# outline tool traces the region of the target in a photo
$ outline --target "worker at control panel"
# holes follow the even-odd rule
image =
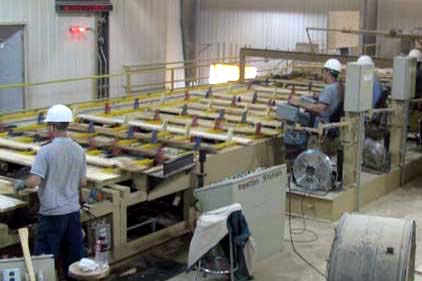
[[[339,78],[342,70],[342,65],[340,61],[336,59],[330,59],[325,62],[322,72],[323,80],[326,85],[314,102],[311,102],[307,99],[290,96],[289,100],[289,104],[300,107],[311,114],[313,118],[313,126],[317,128],[321,122],[325,124],[330,123],[339,122],[344,113],[344,87]],[[326,137],[321,149],[330,156],[334,156],[337,152],[339,145],[339,131],[336,127],[332,129],[328,129],[325,133]]]
[[[327,85],[319,95],[315,103],[304,102],[299,98],[293,96],[289,98],[289,103],[293,105],[301,107],[315,116],[314,126],[318,126],[319,123],[330,123],[339,121],[343,113],[344,89],[343,85],[339,80],[339,76],[342,70],[342,64],[336,59],[329,59],[325,64],[322,72],[323,80]]]
[[[415,98],[422,98],[422,52],[418,49],[414,49],[410,51],[408,56],[416,59],[417,61],[416,80],[415,94]]]
[[[80,219],[80,188],[86,185],[86,162],[84,149],[67,136],[67,128],[73,120],[73,112],[65,105],[55,105],[49,109],[45,120],[52,140],[38,151],[31,169],[31,175],[25,180],[16,180],[15,190],[21,190],[26,187],[31,188],[39,187],[38,193],[40,204],[38,230],[35,242],[35,255],[48,254],[53,254],[56,261],[61,260],[63,267],[63,274],[66,279],[69,265],[83,257],[83,240]]]

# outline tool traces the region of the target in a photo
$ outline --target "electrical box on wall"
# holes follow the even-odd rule
[[[374,66],[367,64],[360,64],[355,62],[347,64],[346,77],[345,99],[344,106],[344,110],[347,112],[362,112],[370,110],[372,107],[372,101],[374,78]]]
[[[416,74],[417,62],[415,58],[403,57],[398,56],[394,58],[393,76],[392,93],[392,99],[397,100],[402,100],[402,101],[411,99],[415,97],[416,78]]]

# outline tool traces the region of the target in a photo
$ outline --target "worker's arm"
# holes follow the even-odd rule
[[[25,181],[21,180],[16,180],[15,185],[16,190],[18,191],[23,189],[26,187],[30,188],[34,188],[40,185],[40,184],[47,174],[48,168],[48,164],[47,157],[48,159],[47,151],[44,149],[39,150],[39,151],[36,156],[30,172],[31,174]]]
[[[327,104],[319,102],[314,104],[306,103],[302,103],[298,97],[291,97],[289,100],[289,104],[300,107],[310,112],[315,114],[319,114],[324,111],[327,110],[328,106]]]
[[[83,198],[82,189],[86,187],[87,185],[87,181],[86,177],[82,177],[84,178],[81,178],[80,182],[79,195],[79,201],[82,206],[84,202]]]
[[[80,188],[83,188],[87,186],[87,179],[88,178],[85,177],[81,178],[80,183]]]
[[[314,104],[302,104],[301,107],[308,111],[312,112],[310,113],[320,114],[322,112],[326,111],[328,107],[328,105],[323,103],[318,103]]]
[[[31,189],[35,188],[39,186],[42,180],[42,178],[36,175],[30,175],[26,180],[22,180],[18,179],[15,181],[15,188],[17,192],[18,192],[26,188],[30,188]]]
[[[87,175],[86,177],[87,171],[87,166],[85,154],[84,155],[83,165],[81,168],[81,177],[79,185],[79,201],[82,206],[84,202],[82,194],[82,188],[85,188],[87,185]]]
[[[30,175],[25,181],[25,186],[28,188],[34,188],[40,185],[42,178],[36,175]]]

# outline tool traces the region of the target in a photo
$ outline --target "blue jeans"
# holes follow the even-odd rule
[[[38,233],[35,244],[35,255],[50,254],[54,255],[56,261],[61,260],[63,267],[64,278],[68,278],[68,271],[69,265],[81,259],[84,255],[83,240],[81,229],[80,216],[79,211],[70,214],[55,216],[46,216],[40,215],[38,226]]]

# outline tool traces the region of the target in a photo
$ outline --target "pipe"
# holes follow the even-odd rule
[[[369,110],[369,114],[380,113],[391,113],[395,112],[395,109],[389,108],[381,108],[379,109],[373,109]]]
[[[406,163],[407,143],[408,127],[409,119],[408,121],[409,111],[409,101],[404,101],[403,120],[403,127],[401,139],[400,161],[401,171],[400,183],[402,187],[405,183],[405,173]]]
[[[364,34],[377,36],[381,36],[389,38],[396,38],[407,39],[420,40],[422,39],[422,35],[414,34],[405,34],[400,32],[393,29],[389,31],[365,30],[364,29],[360,30],[345,29],[327,28],[311,27],[307,27],[306,30],[315,31],[337,32],[348,34],[355,34],[357,35]]]
[[[342,147],[337,150],[337,179],[339,182],[343,182],[343,176],[344,152],[344,148]]]
[[[180,0],[180,10],[181,24],[183,48],[184,59],[189,60],[195,60],[196,54],[196,20],[198,17],[197,12],[198,8],[198,4],[196,0]],[[185,69],[185,77],[188,79],[193,79],[196,75],[195,69],[189,69]],[[188,66],[185,64],[186,68]]]
[[[354,211],[358,212],[360,208],[360,192],[362,165],[362,159],[363,143],[365,135],[365,126],[364,122],[365,118],[365,113],[364,112],[360,113],[359,112],[358,142],[357,157],[356,166],[357,164],[356,170],[357,168],[356,179],[356,185],[355,202]]]

